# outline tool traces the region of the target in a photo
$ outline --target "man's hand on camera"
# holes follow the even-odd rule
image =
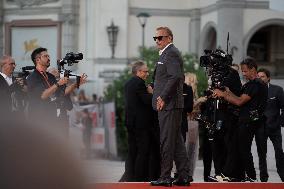
[[[26,86],[23,78],[16,78],[15,80],[15,84],[21,88],[19,89],[23,92],[27,92],[27,86]]]
[[[224,97],[226,93],[225,91],[221,91],[220,89],[214,89],[213,92],[212,96],[215,98],[220,97]]]
[[[15,82],[22,87],[24,86],[24,79],[22,78],[16,78]]]
[[[203,103],[207,101],[207,97],[205,96],[201,96],[203,97],[199,97],[196,101],[195,104],[196,104],[199,105],[197,104]]]
[[[69,79],[68,77],[62,77],[64,78],[59,78],[61,79],[57,82],[59,86],[61,86],[68,83]]]
[[[84,73],[83,73],[80,78],[80,84],[78,85],[82,85],[87,82],[87,78],[88,76]]]

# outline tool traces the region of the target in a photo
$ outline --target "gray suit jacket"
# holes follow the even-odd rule
[[[160,57],[158,61],[155,66],[154,87],[152,103],[153,108],[156,110],[157,98],[159,96],[165,101],[165,105],[164,110],[179,109],[184,107],[183,99],[183,86],[184,80],[183,65],[183,61],[180,53],[178,49],[172,44],[166,48]]]
[[[268,96],[267,105],[265,111],[265,115],[267,119],[266,123],[266,127],[268,130],[272,130],[279,129],[281,124],[283,127],[284,123],[284,118],[283,120],[284,114],[284,96],[283,89],[279,86],[270,84],[268,90]],[[282,112],[282,114],[280,114],[280,109]]]

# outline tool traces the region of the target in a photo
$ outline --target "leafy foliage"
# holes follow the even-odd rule
[[[129,66],[124,71],[112,84],[108,86],[105,92],[105,100],[114,100],[116,107],[116,123],[117,127],[116,131],[117,137],[118,154],[123,160],[126,156],[127,152],[127,134],[125,124],[125,119],[124,114],[125,116],[124,103],[124,94],[123,94],[125,82],[131,77],[131,71]],[[191,72],[196,74],[199,82],[198,87],[198,91],[199,95],[206,89],[207,85],[207,81],[205,73],[203,69],[199,67],[197,56],[192,54],[185,54],[181,56],[183,56],[184,64],[184,72]],[[155,63],[159,57],[157,48],[151,47],[149,48],[140,48],[140,54],[144,61],[147,65],[149,69],[150,73],[146,83],[150,83],[153,79],[152,79],[154,71]]]

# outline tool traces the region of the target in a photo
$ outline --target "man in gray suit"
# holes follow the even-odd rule
[[[266,69],[258,69],[258,75],[268,86],[268,94],[267,105],[265,110],[266,122],[265,129],[265,133],[264,140],[266,145],[268,136],[269,137],[274,147],[277,171],[283,183],[284,181],[284,156],[282,144],[281,126],[284,126],[284,93],[281,87],[276,85],[270,84],[270,72]],[[267,182],[268,179],[267,164],[266,160],[267,146],[265,146],[265,151],[264,158],[259,158],[260,170],[260,178],[262,182]]]
[[[185,145],[182,138],[181,131],[181,126],[183,106],[183,84],[184,80],[183,67],[183,61],[179,51],[172,43],[173,41],[173,35],[171,30],[167,27],[160,27],[156,29],[156,36],[153,37],[159,50],[159,59],[155,66],[154,89],[152,103],[153,108],[158,111],[158,115],[160,130],[161,170],[161,174],[159,179],[151,182],[151,186],[170,186],[175,185],[186,186],[190,185],[189,178],[189,169],[188,158],[186,152]],[[172,182],[171,173],[174,160],[177,168],[178,178]]]

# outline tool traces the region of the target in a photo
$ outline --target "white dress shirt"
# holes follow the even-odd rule
[[[161,56],[165,49],[172,44],[174,43],[169,43],[168,45],[161,50],[159,52],[160,57]]]
[[[12,77],[10,77],[5,74],[1,72],[0,73],[6,81],[9,86],[11,86],[13,82],[12,79]]]

